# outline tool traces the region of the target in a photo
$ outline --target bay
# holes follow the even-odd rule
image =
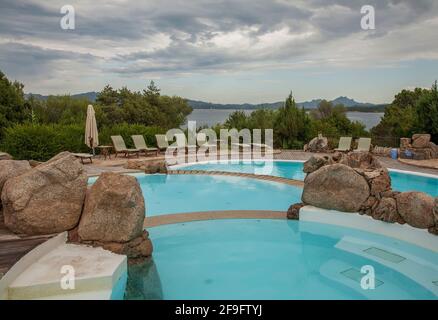
[[[236,110],[220,109],[194,109],[192,113],[187,117],[187,121],[196,121],[197,127],[207,126],[209,127],[221,123],[225,122],[229,115]],[[369,130],[380,122],[384,114],[382,113],[351,112],[347,112],[347,116],[350,120],[354,121],[358,121],[364,124],[367,130]],[[244,112],[249,115],[253,110],[239,110]],[[186,127],[187,123],[186,124],[184,127]]]

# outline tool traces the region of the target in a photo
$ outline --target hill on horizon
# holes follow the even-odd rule
[[[231,109],[242,110],[263,109],[261,108],[270,109],[277,109],[283,105],[283,101],[268,103],[253,104],[249,103],[237,104],[226,104],[214,103],[196,100],[187,99],[189,105],[194,109],[220,109],[224,110]],[[383,105],[359,102],[345,96],[341,96],[331,101],[334,105],[341,104],[348,108],[353,108],[357,109],[364,108],[370,108],[383,107]],[[88,99],[91,103],[95,102],[99,92],[92,91],[90,92],[72,94],[71,97],[77,99]],[[323,99],[314,99],[314,100],[302,102],[298,102],[297,105],[306,109],[315,109]],[[46,100],[50,95],[44,95],[31,93],[27,93],[24,97],[28,98],[32,96],[40,100]]]

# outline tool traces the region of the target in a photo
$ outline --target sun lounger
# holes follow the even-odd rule
[[[157,156],[159,151],[158,148],[151,147],[153,148],[151,148],[147,146],[144,138],[142,135],[132,135],[131,137],[134,143],[136,149],[140,150],[140,152],[144,152],[146,156],[147,153],[155,153]]]
[[[115,152],[115,156],[116,158],[119,153],[122,153],[127,157],[132,154],[136,154],[138,158],[139,156],[140,150],[136,149],[129,149],[127,148],[123,139],[122,136],[118,135],[116,136],[111,136]]]
[[[159,151],[165,151],[169,146],[166,135],[158,134],[156,135],[155,135],[157,143],[157,148],[158,146]]]
[[[346,151],[350,151],[351,147],[352,137],[341,137],[339,141],[338,149],[337,147],[335,150],[336,151],[341,151],[345,152]]]
[[[82,164],[84,164],[84,159],[86,159],[90,161],[91,164],[92,162],[93,155],[92,154],[82,153],[73,153],[73,154],[76,158],[80,159]]]
[[[358,148],[353,151],[357,152],[369,152],[371,147],[371,138],[360,138],[358,142]]]

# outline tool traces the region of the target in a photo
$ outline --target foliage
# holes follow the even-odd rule
[[[274,144],[278,145],[285,149],[294,148],[301,149],[310,138],[310,118],[305,111],[304,108],[298,108],[293,97],[292,93],[290,93],[285,102],[284,106],[280,107],[277,112],[274,123]]]
[[[3,129],[10,125],[14,123],[21,123],[25,121],[26,117],[29,113],[29,110],[25,102],[23,88],[23,84],[16,81],[14,82],[9,81],[5,75],[0,71],[0,137],[1,137]]]
[[[342,105],[333,106],[331,102],[322,101],[318,108],[310,112],[310,116],[301,108],[297,107],[291,93],[286,100],[284,106],[278,110],[271,110],[263,109],[257,110],[248,115],[241,111],[236,111],[230,115],[224,125],[227,129],[234,128],[240,130],[244,128],[255,129],[274,129],[274,143],[276,147],[300,149],[311,139],[320,133],[329,138],[332,145],[336,146],[341,135],[348,135],[356,137],[363,137],[369,135],[362,123],[350,121],[346,116],[346,108]],[[221,126],[218,126],[214,128],[218,133]]]
[[[4,137],[0,145],[0,149],[10,154],[16,159],[31,159],[41,161],[46,161],[58,153],[64,151],[68,151],[76,153],[90,152],[90,149],[85,145],[84,141],[85,127],[81,124],[70,124],[66,125],[60,124],[17,124],[6,128]],[[153,146],[156,144],[155,139],[155,134],[163,133],[162,129],[154,127],[148,127],[141,125],[118,124],[114,126],[102,128],[99,137],[101,145],[106,144],[111,145],[110,135],[122,135],[128,147],[133,147],[131,135],[140,134],[144,136],[148,146]]]
[[[438,96],[436,82],[430,90],[419,88],[412,90],[403,90],[395,96],[394,100],[390,105],[386,107],[384,116],[379,124],[371,130],[373,139],[382,141],[381,145],[398,146],[400,137],[410,137],[416,133],[431,133],[433,141],[438,142]]]

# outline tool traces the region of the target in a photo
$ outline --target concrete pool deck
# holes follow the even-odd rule
[[[89,176],[96,176],[108,171],[122,173],[129,173],[140,172],[137,170],[131,170],[125,168],[128,158],[113,158],[105,160],[98,158],[95,159],[92,164],[85,164],[84,166]],[[438,169],[417,166],[412,164],[412,162],[403,163],[397,160],[386,157],[376,156],[383,165],[388,168],[407,171],[430,174],[438,176]],[[305,161],[314,155],[330,155],[330,153],[314,153],[295,150],[276,150],[273,156],[274,160],[290,160]],[[161,155],[157,157],[140,157],[141,160],[165,160],[164,156]],[[135,160],[136,158],[134,157],[128,159]]]

